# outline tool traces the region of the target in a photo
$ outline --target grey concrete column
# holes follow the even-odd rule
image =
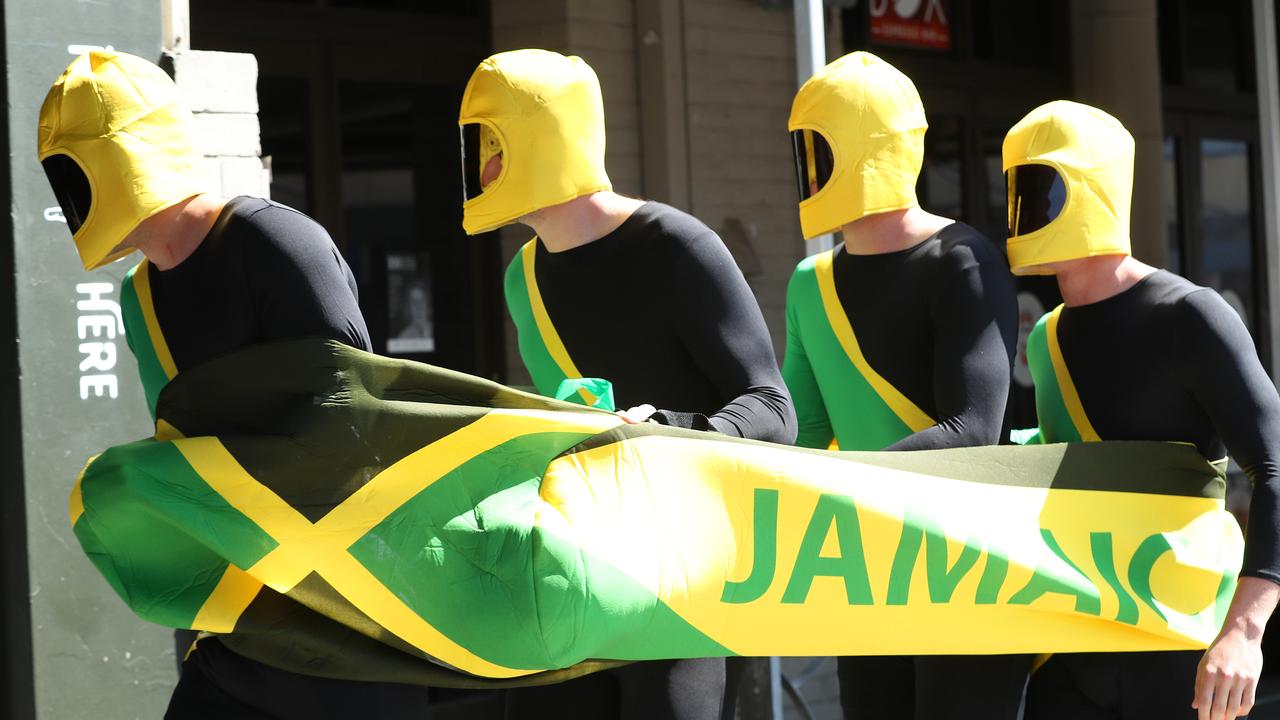
[[[685,52],[683,32],[683,0],[654,0],[635,3],[637,46],[637,65],[643,190],[645,196],[687,210],[691,209],[686,92],[685,87]]]
[[[1280,379],[1280,78],[1280,65],[1277,56],[1277,38],[1274,0],[1253,0],[1254,41],[1256,61],[1256,81],[1259,111],[1262,188],[1263,240],[1265,269],[1266,295],[1270,323],[1271,365],[1270,369],[1273,380]]]
[[[1160,71],[1156,0],[1130,0],[1120,3],[1103,0],[1077,0],[1071,3],[1072,55],[1075,99],[1100,108],[1117,117],[1134,136],[1136,143],[1135,172],[1131,227],[1133,251],[1137,259],[1162,268],[1168,259],[1162,177],[1163,127],[1162,83]]]

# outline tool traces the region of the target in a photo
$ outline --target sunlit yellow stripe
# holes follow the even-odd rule
[[[1046,327],[1047,345],[1062,397],[1069,414],[1083,441],[1100,441],[1101,439],[1094,429],[1086,414],[1070,375],[1060,348],[1057,333],[1058,322],[1063,305],[1059,305],[1049,315]]]
[[[349,547],[399,507],[469,458],[516,437],[546,429],[548,420],[556,420],[556,431],[598,433],[620,425],[621,419],[609,413],[573,415],[533,410],[494,410],[467,426],[410,455],[382,472],[314,525],[265,486],[253,479],[216,439],[201,437],[175,443],[191,465],[227,502],[273,537],[280,544],[248,570],[248,574],[283,594],[314,571],[363,612],[410,644],[464,671],[494,677],[512,677],[529,673],[491,664],[447,638],[400,601],[347,552]],[[226,603],[241,598],[229,588]]]
[[[566,378],[574,379],[583,377],[571,359],[552,322],[542,300],[536,279],[535,266],[537,239],[527,242],[521,250],[522,264],[532,312],[542,340],[550,355]],[[578,388],[579,394],[589,407],[596,402],[596,398],[584,388]]]
[[[99,456],[94,454],[85,464],[76,478],[69,500],[69,513],[71,526],[74,527],[77,522],[84,512],[84,506],[82,492],[82,480],[88,468]]]
[[[169,441],[183,438],[186,436],[170,423],[163,419],[158,419],[156,423],[156,430],[153,438],[158,441]]]
[[[527,675],[537,671],[510,668],[487,661],[472,653],[442,633],[407,606],[365,567],[349,554],[343,553],[334,557],[333,561],[318,569],[319,574],[336,590],[377,623],[413,646],[463,671],[492,678],[507,678]]]
[[[133,281],[134,287],[154,351],[159,362],[168,379],[172,380],[177,374],[177,369],[160,327],[155,312],[149,281],[149,271],[150,263],[144,259],[138,266],[133,275]]]
[[[546,430],[553,421],[557,432],[601,433],[623,423],[616,415],[603,413],[570,414],[535,410],[492,410],[479,420],[405,457],[380,473],[322,519],[316,526],[322,537],[344,550],[393,512],[467,459],[522,435]]]
[[[818,255],[815,260],[815,270],[824,308],[829,322],[834,333],[853,365],[900,420],[914,432],[919,432],[937,423],[921,410],[872,368],[864,357],[853,330],[836,293],[832,268],[833,250]]]
[[[212,437],[198,437],[174,442],[187,461],[206,483],[235,509],[247,517],[275,539],[280,545],[250,570],[252,574],[277,591],[286,592],[309,573],[315,567],[306,565],[305,553],[281,553],[281,548],[308,541],[315,528],[304,516],[264,485],[255,480],[235,459],[217,439]],[[263,574],[257,569],[266,559],[274,557],[273,574]],[[281,565],[284,560],[294,561],[287,569]]]
[[[217,585],[201,607],[192,624],[194,628],[215,633],[228,633],[233,630],[238,620],[264,585],[242,570],[233,565],[228,565]]]

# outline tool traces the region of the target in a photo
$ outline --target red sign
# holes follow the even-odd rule
[[[947,51],[951,49],[951,41],[949,17],[950,0],[870,0],[871,40],[878,44],[893,45]]]

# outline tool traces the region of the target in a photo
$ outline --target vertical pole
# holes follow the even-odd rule
[[[769,657],[770,692],[771,706],[771,716],[773,720],[783,720],[784,716],[783,709],[783,696],[781,663],[780,657]]]
[[[1257,94],[1259,105],[1259,131],[1262,173],[1263,255],[1268,316],[1271,369],[1273,380],[1280,378],[1280,301],[1280,185],[1280,83],[1278,79],[1276,19],[1273,0],[1252,0]]]
[[[179,53],[190,49],[190,16],[188,0],[162,0],[162,14],[163,52],[170,54]]]
[[[822,0],[794,0],[794,24],[795,30],[798,88],[820,69],[826,65],[826,36],[825,32]],[[805,255],[810,255],[833,248],[833,235],[827,234],[806,241]]]

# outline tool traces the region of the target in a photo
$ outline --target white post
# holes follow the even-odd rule
[[[170,54],[179,53],[190,49],[190,17],[188,0],[161,0],[162,11],[163,47],[164,52]]]
[[[1274,0],[1252,0],[1257,92],[1259,107],[1259,127],[1262,173],[1263,252],[1270,335],[1271,374],[1274,381],[1280,378],[1280,276],[1280,172],[1280,83],[1278,79],[1276,23]]]
[[[825,34],[823,10],[821,0],[795,0],[794,5],[796,46],[797,50],[797,87],[809,79],[815,72],[826,64]]]
[[[822,0],[794,0],[794,22],[795,30],[798,88],[821,68],[826,65],[826,41]],[[833,236],[828,234],[806,241],[805,255],[810,255],[833,248]]]

